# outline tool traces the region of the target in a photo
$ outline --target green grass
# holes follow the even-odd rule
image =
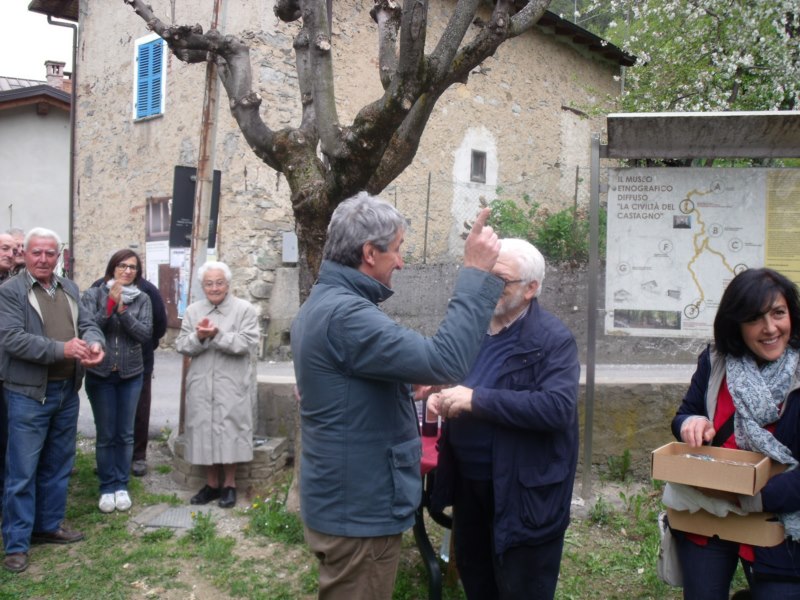
[[[37,545],[32,548],[30,570],[17,576],[0,569],[0,600],[67,600],[184,598],[195,592],[198,598],[272,600],[303,600],[316,598],[317,561],[304,543],[299,518],[283,510],[289,473],[269,489],[263,490],[247,509],[234,514],[245,516],[247,535],[239,538],[224,535],[211,513],[195,512],[192,529],[181,534],[167,528],[147,530],[133,526],[130,513],[101,514],[96,507],[98,492],[92,453],[78,453],[77,472],[71,481],[67,511],[67,524],[86,533],[85,541],[67,546]],[[585,519],[574,519],[567,533],[556,599],[565,600],[597,598],[627,600],[631,599],[678,600],[682,591],[659,582],[655,568],[658,543],[656,516],[660,508],[661,489],[656,484],[641,491],[622,491],[616,501],[596,500]],[[427,598],[427,577],[410,530],[403,537],[401,557],[393,600],[421,600]],[[138,478],[130,480],[135,512],[152,503],[182,503],[174,494],[150,494]],[[465,596],[453,574],[443,590],[443,600],[464,600]],[[434,549],[439,549],[444,530],[430,521],[426,524]],[[739,573],[733,589],[745,587],[743,576]],[[448,565],[441,563],[444,574]]]

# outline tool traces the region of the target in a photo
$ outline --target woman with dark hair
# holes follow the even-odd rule
[[[741,558],[754,599],[800,599],[800,542],[800,498],[800,420],[800,380],[798,368],[798,349],[800,345],[800,303],[796,286],[786,277],[770,268],[745,270],[733,279],[723,294],[714,323],[714,343],[701,354],[688,391],[672,423],[672,431],[676,438],[694,447],[706,444],[759,452],[788,467],[786,471],[771,478],[756,496],[731,495],[726,498],[746,512],[768,512],[777,514],[787,532],[784,542],[776,547],[759,547],[675,531],[683,574],[685,599],[728,600],[733,575]]]
[[[142,347],[152,336],[152,312],[150,298],[137,287],[142,271],[141,261],[136,252],[124,248],[113,254],[108,263],[104,277],[104,284],[88,289],[82,297],[82,305],[91,312],[106,338],[106,352],[102,364],[88,370],[86,377],[86,391],[92,407],[96,430],[96,457],[100,491],[99,509],[105,513],[128,510],[131,506],[131,500],[127,490],[132,457],[134,422],[138,400],[142,386],[144,369]]]

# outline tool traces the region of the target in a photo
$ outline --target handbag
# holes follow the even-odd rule
[[[667,515],[666,511],[661,511],[658,516],[658,526],[660,538],[660,542],[657,561],[657,570],[659,579],[670,586],[679,587],[683,587],[683,578],[681,566],[679,561],[677,543],[673,536],[667,520]]]

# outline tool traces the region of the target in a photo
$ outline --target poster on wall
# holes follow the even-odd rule
[[[776,269],[797,283],[800,279],[800,169],[708,168],[665,168],[631,169],[609,169],[607,241],[605,332],[611,335],[712,338],[714,317],[724,289],[733,277],[744,269],[766,266]]]
[[[156,285],[158,285],[159,279],[159,265],[164,264],[169,262],[169,251],[168,240],[162,240],[160,241],[146,242],[145,247],[145,278]]]

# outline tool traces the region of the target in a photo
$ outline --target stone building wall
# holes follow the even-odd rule
[[[464,83],[453,86],[438,102],[413,164],[381,194],[411,219],[404,247],[412,264],[450,262],[461,253],[460,233],[464,219],[474,217],[481,199],[492,200],[500,188],[503,197],[519,199],[526,195],[545,206],[562,207],[587,201],[590,133],[601,129],[602,119],[585,116],[591,108],[604,107],[618,94],[618,66],[539,28],[507,42]],[[145,206],[147,197],[171,197],[174,166],[196,166],[205,73],[204,65],[188,65],[168,56],[165,113],[160,117],[137,122],[132,118],[135,40],[148,34],[144,22],[122,3],[99,0],[83,0],[80,7],[80,42],[78,72],[75,238],[76,280],[85,287],[102,273],[109,254],[123,246],[145,251]],[[229,113],[225,93],[221,90],[215,148],[215,168],[222,171],[217,255],[234,269],[232,292],[256,303],[261,313],[266,345],[273,352],[286,341],[287,311],[273,299],[290,297],[293,278],[282,256],[282,237],[294,227],[286,180],[254,157]],[[270,128],[297,125],[300,113],[292,40],[300,26],[279,21],[272,12],[272,1],[240,0],[227,4],[223,32],[239,36],[250,45],[255,87],[263,97],[262,114]],[[383,94],[378,75],[376,26],[369,16],[372,0],[336,0],[334,13],[333,51],[339,118],[349,123],[360,108]],[[151,0],[152,8],[162,19],[176,23],[208,25],[212,3],[199,0]],[[434,44],[453,6],[452,0],[430,2],[431,33],[427,43]],[[487,183],[470,183],[471,150],[487,151]],[[576,191],[576,169],[584,182]]]

